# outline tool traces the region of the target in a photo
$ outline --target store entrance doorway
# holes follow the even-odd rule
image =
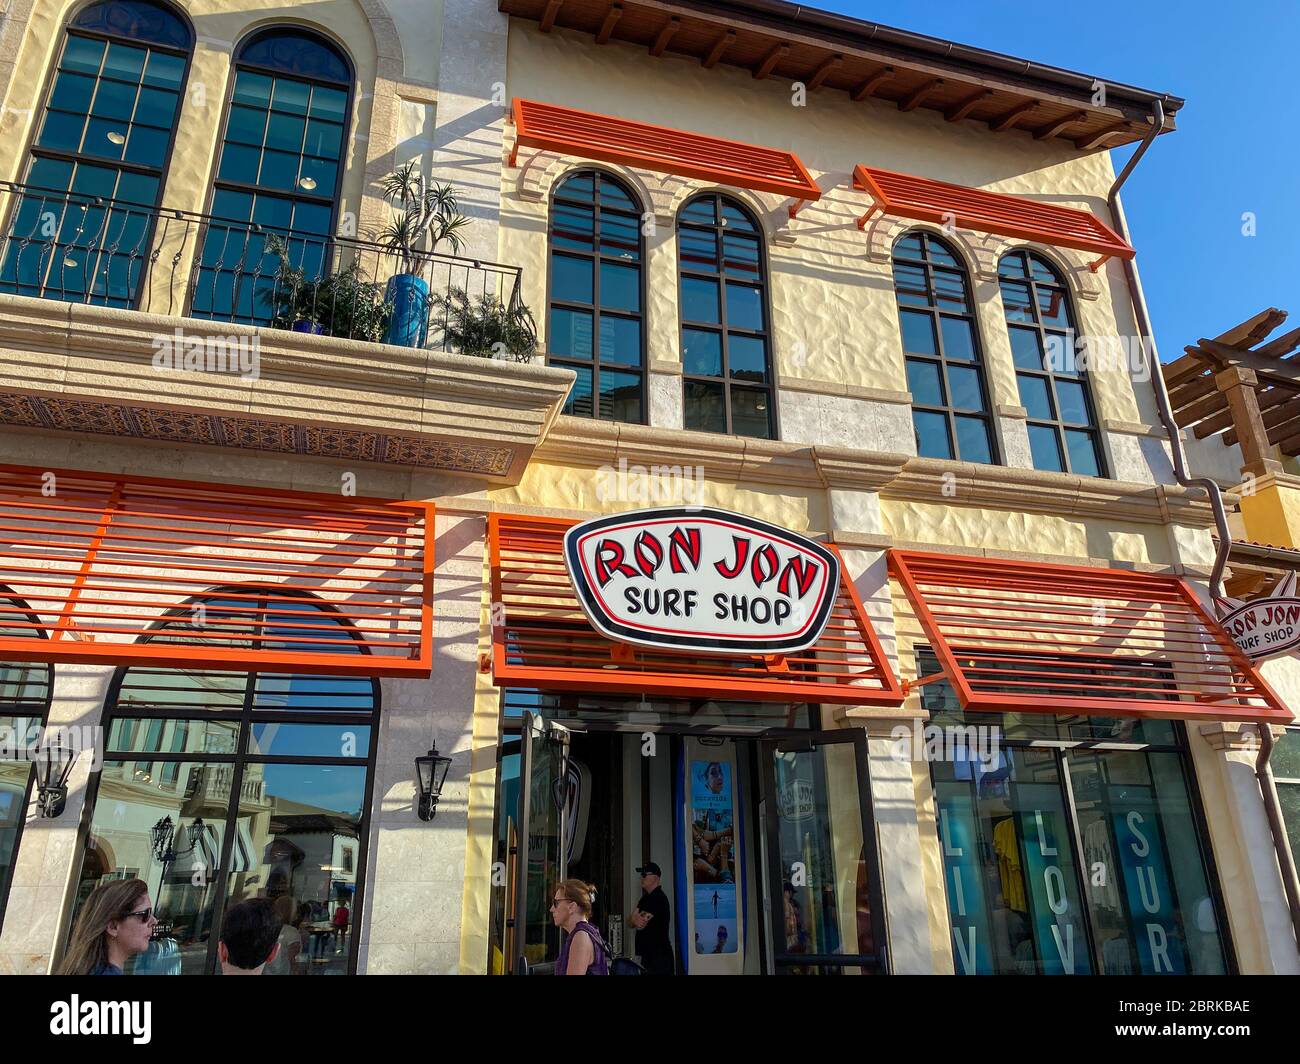
[[[631,916],[641,900],[640,868],[657,864],[671,910],[669,935],[677,974],[861,974],[887,971],[880,873],[871,805],[866,738],[860,729],[759,734],[642,721],[574,719],[525,712],[519,734],[519,779],[500,805],[507,858],[502,969],[522,975],[552,972],[561,934],[550,921],[549,904],[555,882],[572,876],[597,886],[593,919],[615,956],[636,957],[641,950]]]

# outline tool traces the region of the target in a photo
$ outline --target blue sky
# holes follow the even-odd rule
[[[1177,132],[1158,138],[1125,186],[1122,196],[1162,359],[1170,361],[1201,336],[1212,336],[1269,306],[1292,311],[1291,327],[1300,325],[1300,128],[1288,90],[1297,73],[1296,45],[1300,42],[1300,4],[1293,0],[1251,0],[1240,7],[1198,0],[1163,5],[1132,0],[1088,0],[1087,4],[989,0],[933,0],[926,4],[893,0],[816,0],[815,6],[896,27],[964,43],[1182,97],[1187,102],[1177,116]],[[1256,236],[1242,235],[1244,212],[1255,214]],[[1133,149],[1112,152],[1117,172]]]

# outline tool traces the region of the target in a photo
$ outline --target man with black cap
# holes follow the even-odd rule
[[[640,876],[643,893],[629,920],[636,929],[635,948],[646,974],[675,974],[674,956],[671,941],[671,927],[670,904],[661,886],[661,869],[655,862],[648,862],[637,870]]]

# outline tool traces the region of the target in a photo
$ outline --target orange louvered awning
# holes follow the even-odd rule
[[[861,229],[875,212],[939,224],[950,223],[963,228],[1094,253],[1101,256],[1094,268],[1108,257],[1133,258],[1135,250],[1120,236],[1089,211],[934,180],[860,165],[854,169],[854,187],[869,194],[874,201],[872,209],[857,222]]]
[[[1177,577],[1120,570],[890,550],[889,570],[904,590],[962,707],[969,711],[1014,712],[1290,723],[1292,714],[1208,612],[1187,583]]]
[[[395,502],[72,471],[0,466],[0,659],[330,674],[429,676],[432,659],[433,507],[425,502]]]
[[[820,198],[820,189],[795,153],[529,100],[517,98],[512,102],[516,137],[510,165],[516,165],[519,147],[525,146],[687,177],[812,201]]]
[[[491,670],[497,686],[524,686],[546,690],[640,694],[670,697],[899,706],[904,696],[852,584],[842,570],[837,600],[821,638],[812,649],[787,656],[714,656],[696,653],[670,653],[614,641],[598,633],[583,613],[566,570],[563,551],[564,532],[577,522],[559,519],[491,514],[489,521],[491,592],[494,605]]]

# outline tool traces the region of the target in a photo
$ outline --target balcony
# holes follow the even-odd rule
[[[396,306],[388,281],[397,268],[387,249],[366,240],[304,234],[264,225],[0,183],[0,207],[8,220],[0,255],[0,425],[196,444],[414,467],[509,483],[515,481],[564,402],[573,374],[515,354],[531,340],[531,321],[521,303],[518,267],[439,254],[419,255],[418,272],[429,289],[400,324],[404,346],[387,342]],[[508,345],[484,325],[484,317],[509,324]]]

